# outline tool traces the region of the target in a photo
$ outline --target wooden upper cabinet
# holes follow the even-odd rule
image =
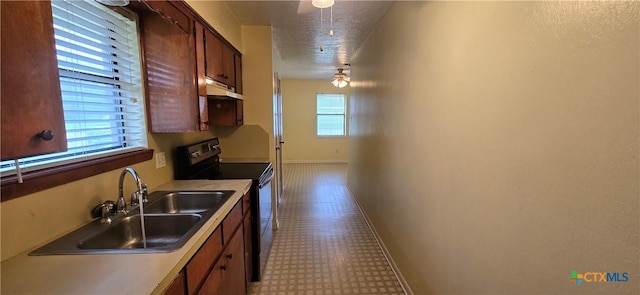
[[[209,118],[211,118],[211,126],[240,126],[244,124],[243,119],[243,100],[235,99],[211,99],[209,103]]]
[[[143,42],[146,70],[147,95],[149,127],[152,132],[176,132],[197,131],[201,129],[201,108],[206,107],[206,98],[204,104],[197,94],[196,60],[195,51],[196,47],[195,36],[192,29],[185,30],[185,26],[194,26],[191,18],[175,5],[185,5],[180,2],[152,2],[155,7],[162,3],[162,14],[154,11],[146,11],[142,13]],[[184,21],[175,21],[189,19],[188,24],[184,24]]]
[[[189,14],[187,8],[183,6],[181,7],[175,5],[174,3],[181,3],[177,2],[171,3],[171,1],[145,1],[143,2],[152,10],[174,24],[184,32],[187,33],[191,33],[192,29],[192,18]]]
[[[241,94],[243,94],[242,72],[242,59],[240,55],[236,54],[234,54],[235,70],[235,81],[236,93]]]
[[[236,86],[234,50],[230,47],[217,36],[213,34],[210,30],[205,30],[205,41],[206,63],[205,61],[206,69],[206,76],[214,80],[229,86],[234,87]]]
[[[232,87],[235,87],[235,62],[234,57],[235,55],[232,49],[224,43],[221,49],[222,71],[225,79],[227,80],[226,84]]]
[[[14,159],[34,155],[65,151],[67,150],[67,144],[54,36],[52,11],[50,1],[1,1],[1,82],[2,86],[1,97],[1,160]],[[41,133],[46,130],[51,131],[52,139],[49,132]]]
[[[241,54],[219,36],[216,32],[182,1],[147,1],[143,3],[137,2],[130,3],[140,12],[143,35],[143,43],[146,71],[146,86],[148,110],[148,124],[151,132],[183,132],[208,130],[210,125],[210,101],[205,90],[207,77],[236,89],[236,93],[242,93],[241,68]],[[235,118],[234,125],[239,124]],[[240,126],[242,121],[242,116],[240,116]]]
[[[222,61],[221,57],[222,53],[222,43],[210,30],[206,29],[204,31],[205,61],[205,72],[206,76],[216,81],[221,82],[226,84],[222,67]]]

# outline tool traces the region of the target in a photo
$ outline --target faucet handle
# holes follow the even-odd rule
[[[140,186],[142,187],[142,191],[140,193],[142,201],[143,202],[145,203],[148,202],[148,197],[147,199],[148,193],[148,189],[146,184],[144,183]]]
[[[111,216],[111,212],[113,209],[113,203],[105,202],[100,205],[101,209],[102,207],[101,218],[101,223],[107,224],[111,224],[112,220]]]
[[[115,202],[111,200],[107,200],[94,207],[91,211],[91,217],[93,218],[97,218],[102,216],[102,211],[104,206],[106,205],[110,205],[109,207],[111,211],[111,213],[115,213]]]
[[[130,198],[130,205],[131,207],[136,206],[140,204],[140,192],[136,190],[137,191],[132,192]]]
[[[128,212],[126,206],[126,199],[125,201],[124,197],[120,196],[117,201],[116,204],[116,212],[118,213],[122,213],[127,214]]]

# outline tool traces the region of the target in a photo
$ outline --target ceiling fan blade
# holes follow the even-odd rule
[[[307,14],[313,12],[316,8],[312,5],[312,1],[310,0],[300,0],[299,3],[297,13],[300,14]]]

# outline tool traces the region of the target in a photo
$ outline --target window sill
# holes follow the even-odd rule
[[[52,168],[34,171],[23,174],[23,183],[19,184],[15,175],[2,178],[1,183],[1,201],[3,202],[50,188],[113,170],[152,159],[154,149],[146,149],[144,150],[136,151],[70,164],[60,166]]]

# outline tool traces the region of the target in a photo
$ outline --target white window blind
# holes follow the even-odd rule
[[[317,120],[317,136],[344,136],[346,133],[346,122],[345,117],[346,111],[345,98],[345,94],[317,94],[317,106],[316,110]]]
[[[143,99],[141,85],[139,46],[136,21],[126,17],[95,1],[52,1],[56,47],[68,146],[67,152],[46,155],[21,159],[19,164],[24,171],[78,161],[146,147],[146,131]],[[14,161],[5,161],[0,163],[2,172],[13,170]]]

